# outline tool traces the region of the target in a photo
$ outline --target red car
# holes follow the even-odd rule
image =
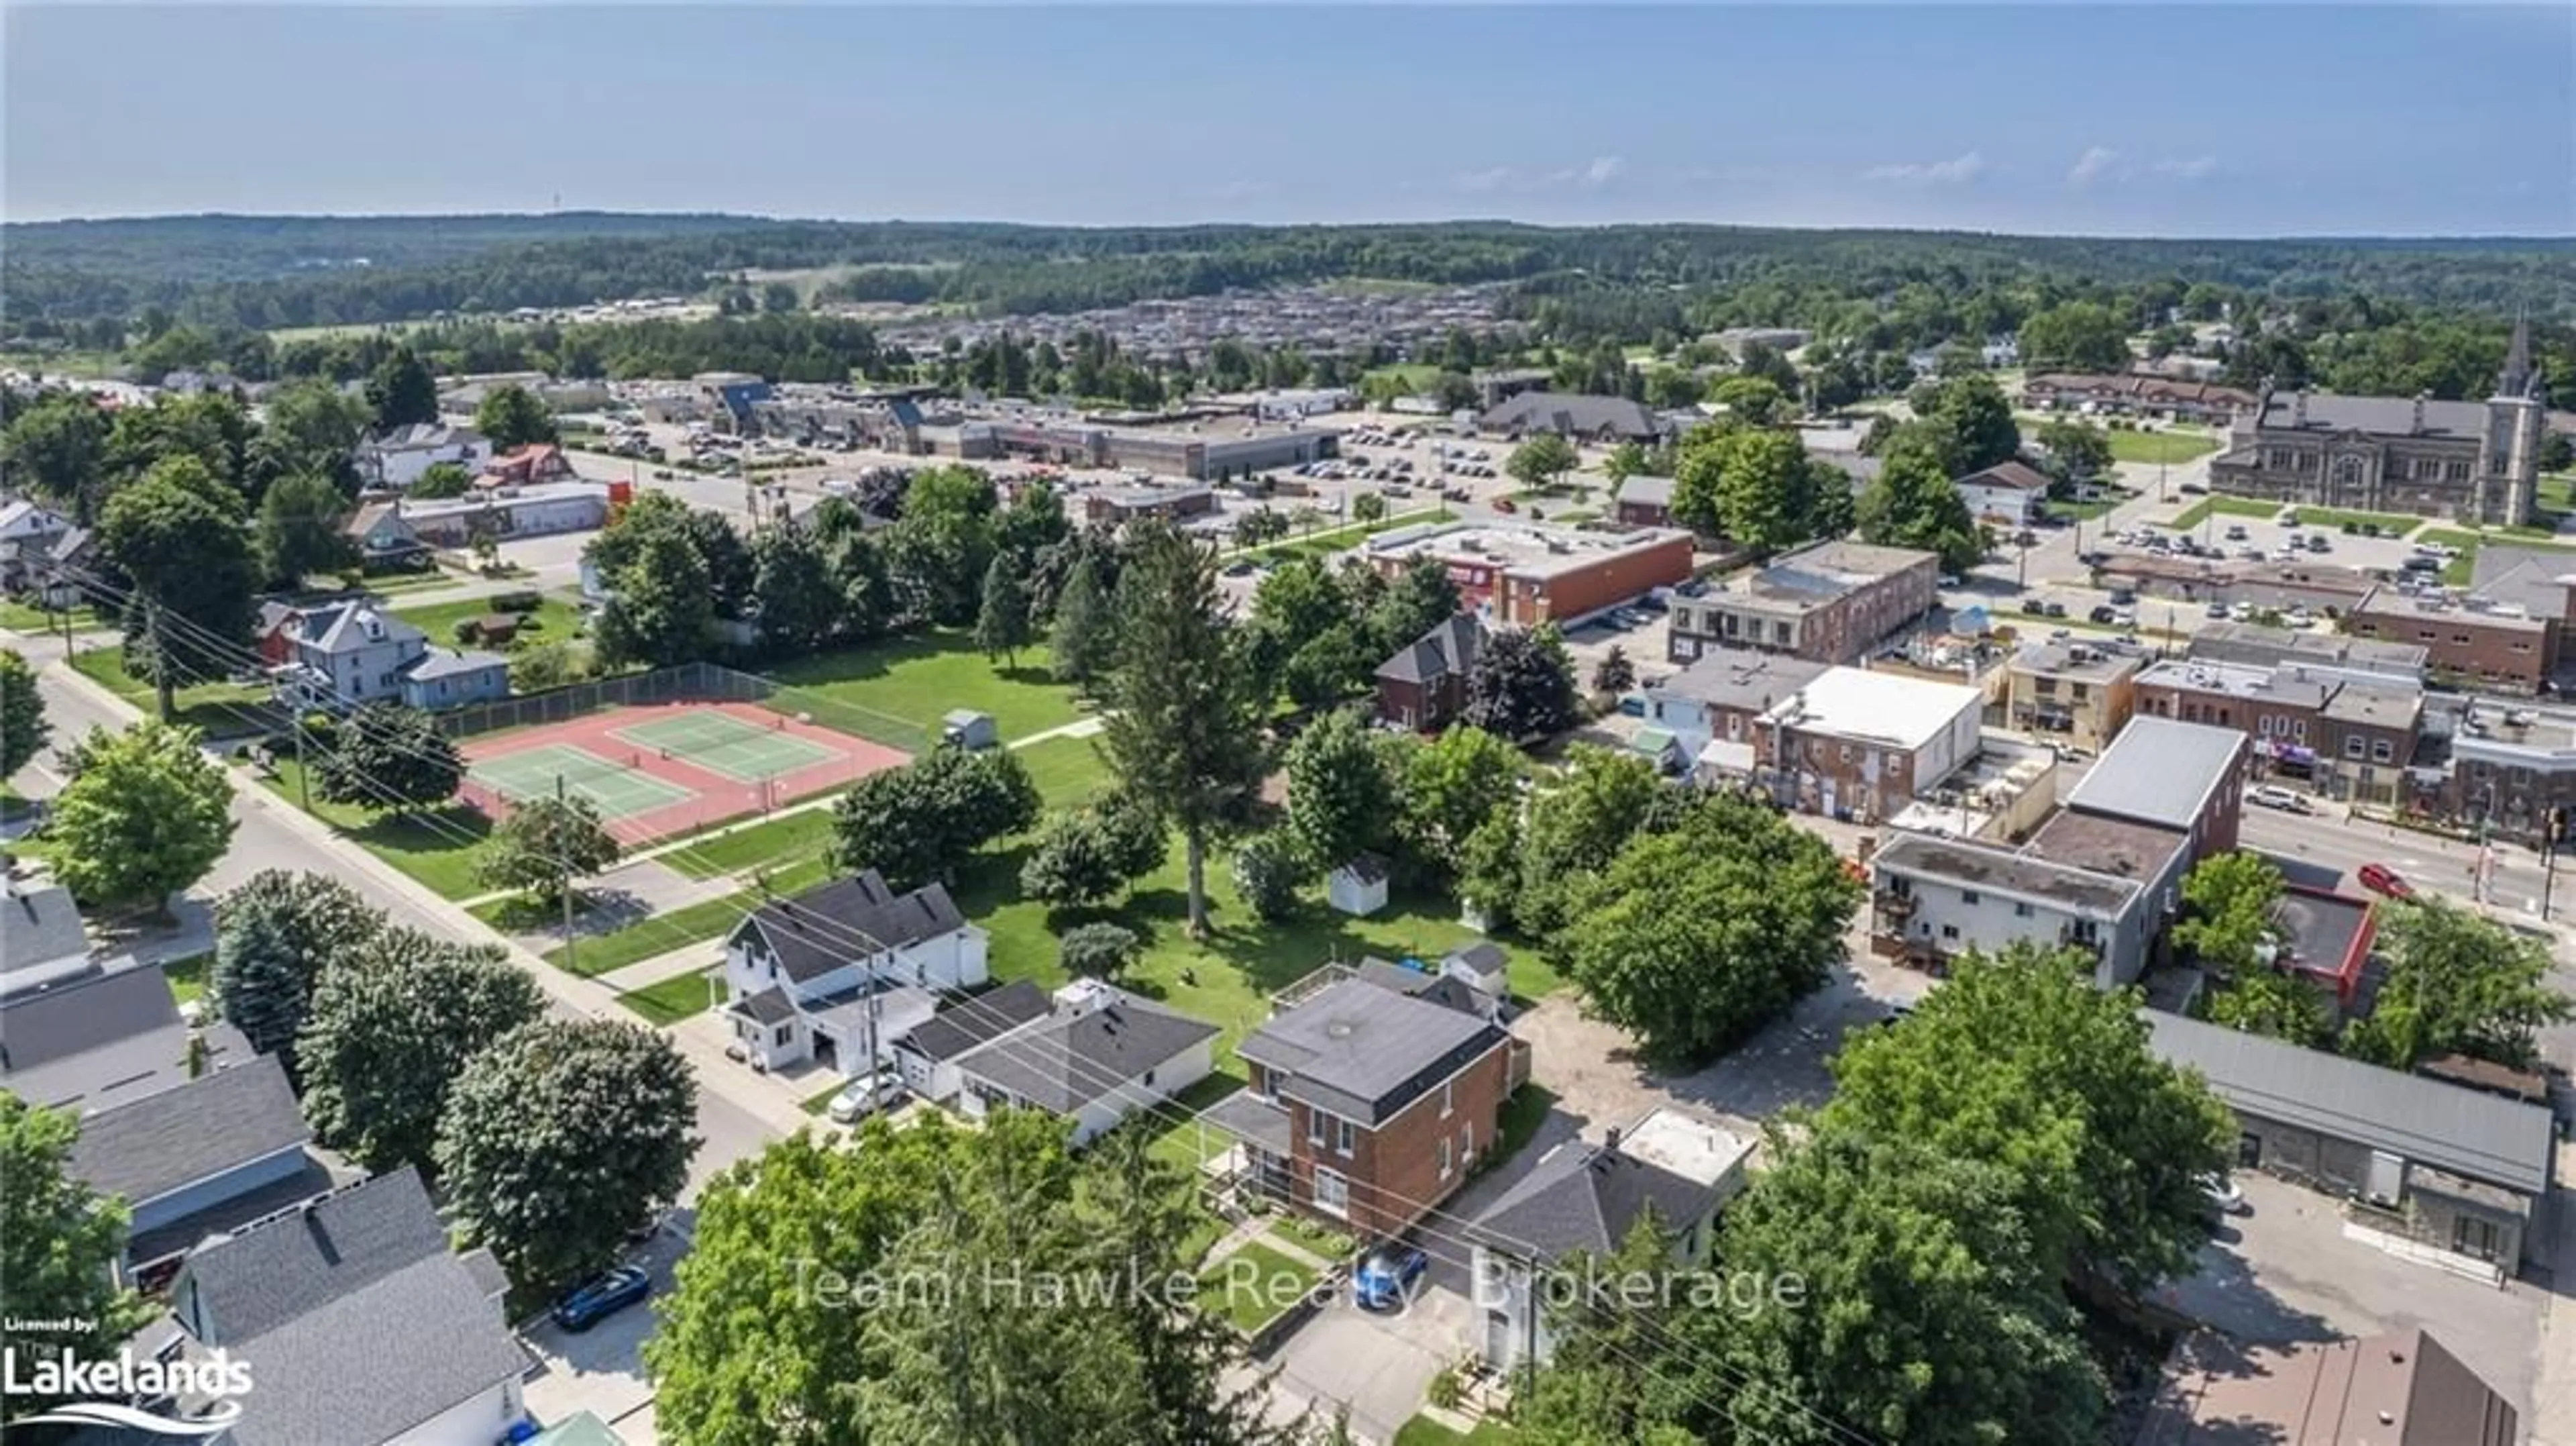
[[[2374,863],[2362,866],[2358,871],[2358,880],[2365,888],[2390,898],[2402,900],[2411,899],[2415,893],[2413,886],[2401,875],[2386,866]]]

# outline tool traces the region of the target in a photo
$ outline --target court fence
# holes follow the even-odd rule
[[[612,708],[695,702],[737,702],[750,704],[912,754],[924,753],[933,741],[925,729],[907,719],[711,662],[694,662],[644,672],[597,679],[448,710],[433,715],[442,733],[453,739],[569,721]]]

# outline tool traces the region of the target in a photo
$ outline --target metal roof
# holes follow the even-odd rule
[[[2197,821],[2208,798],[2229,774],[2248,745],[2243,732],[2141,714],[2132,718],[2066,801],[2070,808],[2188,829]]]
[[[2537,1197],[2548,1191],[2555,1137],[2553,1114],[2544,1108],[2163,1012],[2149,1012],[2153,1047],[2169,1062],[2197,1070],[2221,1099],[2243,1115],[2306,1128],[2469,1178]]]

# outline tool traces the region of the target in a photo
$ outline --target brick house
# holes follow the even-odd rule
[[[1691,579],[1694,541],[1689,533],[1669,528],[1604,526],[1568,527],[1550,523],[1496,520],[1425,524],[1378,533],[1363,544],[1358,556],[1390,581],[1401,576],[1418,556],[1441,563],[1468,608],[1500,623],[1530,628],[1549,620],[1569,623]]]
[[[1439,732],[1464,709],[1468,677],[1483,642],[1483,627],[1472,615],[1458,614],[1448,619],[1382,663],[1376,671],[1377,715],[1383,722],[1425,733]]]
[[[1890,819],[1967,764],[1980,750],[1984,695],[1977,688],[1878,671],[1833,667],[1767,710],[1752,728],[1752,782],[1784,807],[1862,822]]]
[[[1526,1069],[1510,1035],[1488,1015],[1336,972],[1247,1035],[1237,1051],[1250,1069],[1251,1086],[1208,1113],[1207,1121],[1237,1136],[1246,1147],[1248,1181],[1256,1189],[1344,1225],[1367,1241],[1393,1236],[1455,1193],[1499,1135],[1502,1105]]]

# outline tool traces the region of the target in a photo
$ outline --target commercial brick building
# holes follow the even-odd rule
[[[2241,389],[2154,375],[2045,373],[2030,377],[2023,385],[2024,400],[2031,405],[2062,409],[2086,408],[2112,414],[2159,416],[2174,420],[2223,425],[2256,406],[2256,396]]]
[[[1783,555],[1761,570],[1699,598],[1677,600],[1671,609],[1668,660],[1684,664],[1716,650],[1739,649],[1783,653],[1833,664],[1857,663],[1885,639],[1918,619],[1935,604],[1940,566],[1936,554],[1832,539]]]
[[[2242,733],[2140,714],[2133,719],[2066,800],[2069,810],[2177,829],[2187,837],[2187,864],[2238,847],[2244,791],[2251,751]]]
[[[2007,717],[2012,728],[2054,739],[2090,751],[2099,752],[2125,725],[2135,709],[2136,681],[2145,664],[2141,656],[2088,643],[2044,642],[2022,647],[2008,665]]]
[[[1666,528],[1616,527],[1578,528],[1539,523],[1494,521],[1438,523],[1397,529],[1368,538],[1358,554],[1383,575],[1396,578],[1418,556],[1441,562],[1469,608],[1483,610],[1496,622],[1518,626],[1579,619],[1691,578],[1693,542],[1688,533]]]
[[[1889,818],[1960,768],[1978,752],[1984,696],[1980,689],[1889,673],[1834,666],[1766,711],[1752,728],[1752,781],[1786,807],[1865,822]]]
[[[2460,598],[2403,593],[2392,587],[2373,589],[2345,620],[2344,627],[2355,636],[2424,647],[2428,656],[2428,670],[2433,677],[2465,686],[2531,694],[2554,672],[2558,660],[2562,620],[2554,616],[2535,616],[2522,605],[2471,595]]]

